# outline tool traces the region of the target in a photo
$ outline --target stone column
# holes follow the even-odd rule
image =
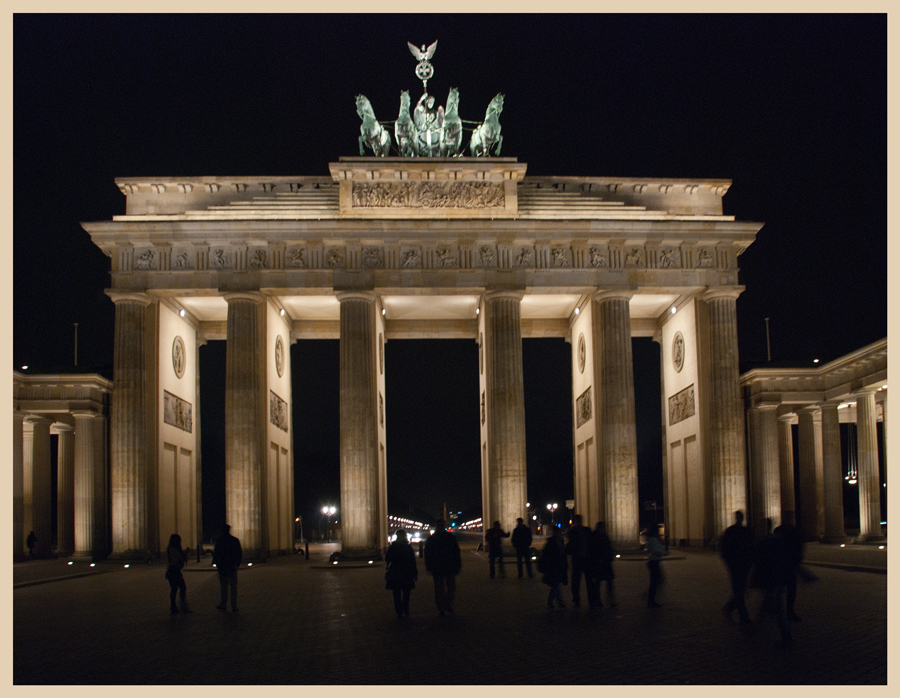
[[[58,557],[69,557],[74,551],[74,434],[71,426],[57,423],[53,425],[52,431],[58,435],[57,484],[57,548],[56,553]]]
[[[716,535],[733,522],[733,511],[746,509],[746,487],[744,418],[739,378],[736,308],[736,300],[740,291],[736,289],[717,289],[704,294],[708,312],[709,347],[710,351],[708,373],[709,436],[713,525],[712,535]]]
[[[822,429],[823,467],[824,510],[824,533],[820,541],[826,543],[839,543],[845,541],[843,501],[843,475],[838,407],[836,403],[828,403],[821,406]]]
[[[520,290],[496,290],[485,293],[484,303],[486,380],[487,396],[486,400],[488,435],[487,442],[487,476],[490,518],[500,521],[504,530],[511,530],[515,525],[516,518],[526,516],[527,493],[524,394],[520,305],[524,293]],[[486,530],[494,521],[484,521]]]
[[[103,442],[103,418],[90,411],[73,413],[76,422],[74,438],[73,510],[74,532],[74,557],[96,559],[103,556],[107,551],[102,547],[105,540],[106,492],[106,469],[105,450]]]
[[[376,299],[373,291],[337,293],[340,304],[340,455],[342,556],[347,559],[380,557],[379,546],[381,524],[378,520],[379,462],[377,384],[376,380],[377,342],[375,327]]]
[[[634,383],[629,302],[632,294],[627,292],[601,291],[594,295],[593,303],[595,368],[600,438],[598,458],[604,478],[604,493],[607,529],[610,537],[619,549],[634,548],[639,538],[639,517]]]
[[[749,411],[750,433],[750,463],[752,494],[750,515],[748,516],[749,524],[755,536],[762,537],[766,534],[766,518],[772,519],[773,524],[781,517],[781,498],[779,464],[779,449],[776,412],[775,404],[756,406]]]
[[[12,462],[13,478],[13,545],[12,549],[14,559],[20,559],[26,549],[25,542],[27,533],[24,529],[24,446],[23,429],[25,413],[13,411],[13,458]]]
[[[42,558],[50,557],[51,553],[53,533],[51,526],[52,506],[50,437],[50,420],[32,416],[27,419],[32,429],[31,452],[31,522],[29,530],[33,530],[37,538],[37,543],[34,550],[35,557]]]
[[[799,466],[798,470],[800,501],[799,511],[800,515],[797,526],[805,540],[813,541],[818,539],[817,529],[818,525],[816,467],[816,439],[815,418],[819,408],[809,407],[798,411],[799,425]]]
[[[145,365],[145,309],[150,303],[149,297],[144,294],[109,293],[115,304],[114,380],[111,404],[111,475],[112,533],[113,556],[122,557],[137,557],[145,555],[149,545],[148,475],[147,432],[145,406],[145,375],[148,369]]]
[[[792,423],[794,419],[793,415],[789,414],[778,417],[778,440],[781,508],[780,515],[780,520],[773,519],[773,528],[788,520],[794,526],[796,522],[794,479],[793,443]]]
[[[226,523],[230,525],[232,534],[239,538],[246,555],[250,559],[265,556],[262,504],[262,471],[266,462],[265,433],[267,405],[263,392],[265,388],[262,372],[265,359],[264,347],[261,343],[265,330],[263,315],[264,301],[259,293],[232,293],[224,296],[228,304],[227,325],[225,408]]]
[[[860,540],[879,540],[884,538],[881,526],[881,486],[879,474],[875,402],[873,389],[859,390],[854,394],[857,399],[858,465],[858,480],[860,507]]]

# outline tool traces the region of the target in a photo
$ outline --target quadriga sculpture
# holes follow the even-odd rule
[[[490,157],[491,151],[495,148],[494,156],[499,156],[502,143],[501,129],[499,121],[499,116],[503,108],[504,96],[500,93],[493,98],[488,107],[484,122],[474,129],[470,142],[471,155],[478,157]]]
[[[389,155],[391,143],[390,135],[375,118],[374,111],[369,101],[365,96],[360,94],[356,98],[357,112],[362,121],[360,129],[359,146],[361,156],[365,155],[365,146],[369,147],[377,157],[384,157]]]
[[[446,109],[444,113],[440,153],[442,157],[450,157],[459,155],[463,140],[463,125],[458,113],[459,99],[459,93],[457,88],[450,88],[447,100]]]
[[[410,99],[408,91],[402,91],[400,110],[394,128],[395,141],[401,157],[412,157],[416,155],[415,148],[416,129],[409,112],[410,106]]]

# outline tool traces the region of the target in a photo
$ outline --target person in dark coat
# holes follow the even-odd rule
[[[795,621],[802,620],[795,612],[794,608],[797,594],[797,583],[798,575],[801,571],[804,548],[804,544],[801,532],[794,526],[792,517],[788,516],[784,520],[781,525],[775,528],[774,535],[783,538],[786,558],[785,563],[785,585],[786,597],[785,614],[788,620]]]
[[[786,616],[783,601],[790,573],[790,553],[783,531],[778,535],[770,533],[760,541],[756,548],[753,586],[761,588],[764,595],[760,618],[770,615],[774,617],[779,628],[782,644],[789,647],[792,643],[792,637],[790,624]]]
[[[602,607],[600,590],[601,582],[606,581],[608,604],[612,607],[616,606],[613,581],[614,575],[612,564],[615,555],[611,541],[606,531],[605,522],[599,521],[591,533],[590,540],[590,551],[586,576],[586,581],[589,607]]]
[[[176,596],[180,594],[181,613],[190,613],[186,600],[186,585],[183,575],[182,570],[187,560],[187,551],[182,549],[180,536],[172,533],[166,551],[167,568],[165,576],[170,586],[170,613],[175,614],[180,612],[176,604]]]
[[[220,585],[221,598],[220,604],[215,607],[220,610],[226,610],[229,588],[231,593],[231,607],[233,612],[237,612],[237,571],[242,559],[242,550],[239,540],[234,536],[230,534],[230,526],[226,524],[222,534],[215,544],[213,554],[213,564],[217,569]]]
[[[568,583],[568,565],[565,547],[560,529],[554,525],[551,532],[551,536],[545,544],[538,562],[538,570],[542,575],[542,582],[550,587],[547,600],[547,608],[553,608],[554,599],[560,608],[565,608],[561,593],[560,586]]]
[[[525,525],[522,518],[517,518],[517,525],[513,530],[511,536],[511,542],[516,552],[518,578],[523,578],[523,560],[529,578],[533,578],[531,562],[531,554],[530,550],[533,538],[530,527]]]
[[[503,538],[510,538],[510,533],[503,531],[499,521],[495,521],[492,527],[485,532],[485,542],[489,555],[489,570],[490,578],[495,578],[495,560],[499,565],[499,571],[500,577],[505,577],[503,558],[502,544]]]
[[[730,618],[734,610],[738,611],[741,624],[749,623],[750,619],[745,602],[745,596],[748,580],[753,563],[754,555],[754,544],[752,532],[747,527],[743,525],[744,515],[742,511],[734,512],[735,523],[725,530],[720,541],[720,554],[728,569],[730,579],[732,596],[723,607],[724,614]]]
[[[387,569],[385,574],[386,588],[393,591],[394,607],[398,618],[409,615],[409,604],[410,594],[418,577],[417,563],[415,553],[408,541],[407,532],[402,528],[397,530],[395,539],[388,548],[385,555]]]
[[[576,608],[580,606],[580,593],[581,579],[584,574],[586,587],[587,581],[586,573],[589,562],[590,550],[590,539],[591,531],[583,525],[582,515],[574,515],[573,525],[568,532],[568,541],[565,547],[566,553],[571,556],[572,582],[571,589],[573,604]]]
[[[32,529],[27,537],[26,542],[29,552],[29,559],[34,559],[34,549],[36,545],[38,540],[35,533]]]
[[[668,554],[666,549],[659,536],[659,528],[657,524],[652,524],[648,527],[646,536],[648,555],[648,561],[647,565],[650,577],[650,581],[648,591],[648,608],[657,608],[661,606],[656,600],[656,594],[659,587],[663,581],[663,575],[660,567],[660,563],[663,557]]]
[[[423,553],[425,561],[426,571],[433,576],[435,591],[435,598],[440,617],[447,613],[453,616],[453,601],[456,587],[455,578],[461,568],[461,558],[459,546],[454,535],[445,529],[445,523],[443,519],[439,519],[435,525],[435,530],[426,542]]]

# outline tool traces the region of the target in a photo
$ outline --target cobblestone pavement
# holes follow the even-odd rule
[[[464,547],[454,616],[438,617],[431,582],[420,559],[420,578],[411,599],[411,618],[395,619],[390,593],[384,589],[383,566],[329,566],[326,556],[338,546],[313,547],[309,561],[296,554],[239,571],[239,613],[217,611],[218,583],[208,558],[188,565],[185,574],[193,613],[170,615],[163,565],[103,563],[94,568],[58,560],[14,564],[13,621],[13,682],[17,684],[433,684],[885,684],[887,680],[887,574],[887,552],[868,547],[810,546],[807,557],[818,580],[799,587],[793,648],[780,648],[775,623],[757,622],[745,627],[726,620],[720,610],[728,595],[727,575],[721,561],[711,553],[676,551],[662,564],[666,580],[659,595],[661,609],[646,608],[647,569],[639,557],[616,562],[617,608],[572,608],[570,589],[563,589],[567,609],[546,609],[547,588],[537,579],[517,579],[514,565],[507,564],[507,578],[488,579],[486,555]],[[751,613],[758,607],[758,597],[750,593]]]

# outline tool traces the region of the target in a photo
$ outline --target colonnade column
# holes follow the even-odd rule
[[[341,556],[348,558],[371,558],[379,555],[379,545],[382,522],[378,521],[379,495],[378,399],[376,372],[377,333],[375,327],[376,297],[373,291],[339,292],[340,310],[340,461],[342,544]]]
[[[737,289],[718,289],[704,295],[708,310],[709,342],[709,392],[710,462],[713,526],[712,535],[718,534],[733,522],[733,511],[747,509],[743,412],[739,376],[736,309]]]
[[[600,442],[598,457],[603,478],[606,523],[609,536],[620,549],[633,548],[639,539],[639,517],[634,382],[629,301],[633,294],[626,292],[602,291],[595,294],[593,301],[595,369],[597,381]]]
[[[818,524],[816,470],[816,433],[814,420],[818,411],[817,407],[808,407],[798,411],[799,425],[799,463],[798,472],[800,497],[799,508],[800,517],[796,524],[805,539],[810,541],[818,539],[817,529]]]
[[[19,558],[23,555],[26,535],[24,528],[24,455],[23,430],[25,413],[13,411],[13,418],[13,544],[12,548],[14,559]]]
[[[107,481],[105,443],[105,417],[89,411],[75,412],[74,455],[73,494],[74,510],[74,557],[98,559],[108,553],[106,524],[107,510]]]
[[[35,557],[49,557],[51,552],[52,535],[51,520],[52,498],[51,483],[50,420],[38,417],[29,417],[27,420],[31,428],[30,451],[25,453],[25,477],[30,479],[30,488],[26,485],[25,489],[30,491],[30,497],[26,497],[26,507],[30,499],[30,517],[26,516],[26,521],[31,521],[26,526],[29,531],[33,530],[37,538],[34,553]]]
[[[74,550],[74,435],[72,426],[56,424],[51,429],[58,437],[57,483],[57,556],[70,556]]]
[[[778,440],[781,508],[780,515],[780,521],[773,521],[774,526],[789,520],[793,526],[796,522],[794,483],[793,440],[792,425],[794,417],[790,414],[778,417]]]
[[[766,534],[766,518],[776,521],[781,517],[781,498],[779,464],[778,424],[776,414],[776,405],[760,405],[749,410],[750,432],[750,464],[752,493],[750,514],[748,518],[750,526],[756,536],[761,537]]]
[[[114,556],[144,555],[149,546],[149,527],[147,430],[145,408],[145,375],[149,367],[145,365],[145,308],[152,302],[146,294],[108,293],[115,304],[114,379],[111,407],[111,438],[110,461],[111,465],[112,545]]]
[[[821,406],[822,426],[824,507],[824,534],[821,540],[826,543],[839,543],[845,541],[843,501],[843,487],[840,430],[838,412],[838,404],[828,403]]]
[[[865,389],[854,393],[857,400],[858,469],[858,479],[860,510],[860,540],[876,540],[884,537],[881,526],[881,486],[879,474],[875,400],[875,390]]]
[[[488,428],[486,474],[488,501],[485,507],[491,520],[484,520],[485,529],[491,526],[494,520],[500,521],[503,528],[510,531],[514,526],[516,518],[526,516],[527,495],[524,392],[520,307],[524,292],[520,290],[494,290],[486,293],[484,298],[486,403]]]
[[[232,293],[223,296],[228,304],[226,342],[225,429],[226,521],[231,527],[231,533],[240,539],[245,555],[250,558],[265,556],[263,529],[262,496],[262,470],[266,464],[265,423],[267,408],[263,391],[264,340],[263,297],[257,293]]]

